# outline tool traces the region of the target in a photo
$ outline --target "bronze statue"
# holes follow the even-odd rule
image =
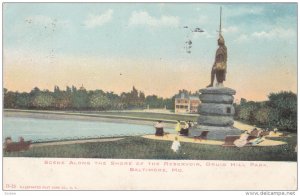
[[[212,87],[214,82],[215,77],[215,75],[218,83],[218,85],[219,85],[223,83],[223,80],[224,82],[226,78],[227,62],[227,49],[225,45],[225,41],[222,35],[220,35],[218,41],[219,48],[218,48],[216,52],[215,61],[212,68],[211,75],[211,83],[206,87]]]
[[[227,62],[227,49],[225,45],[225,41],[222,35],[221,34],[221,17],[222,9],[220,9],[220,26],[218,43],[219,47],[216,52],[215,61],[212,68],[211,75],[211,83],[206,87],[213,87],[213,85],[215,77],[216,76],[218,84],[217,84],[218,86],[223,84],[223,80],[224,82],[226,78]]]

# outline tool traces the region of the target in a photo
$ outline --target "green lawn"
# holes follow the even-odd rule
[[[132,117],[145,118],[149,118],[165,120],[177,120],[186,121],[190,120],[193,121],[197,121],[198,116],[194,115],[175,114],[169,113],[171,114],[165,113],[160,113],[142,112],[107,112],[93,111],[89,112],[85,111],[83,112],[79,112],[77,113],[94,114],[104,115],[121,116]]]
[[[108,111],[110,112],[100,111],[62,111],[40,110],[26,110],[10,109],[6,109],[5,111],[4,109],[4,114],[9,113],[17,115],[20,114],[42,114],[63,115],[77,116],[86,117],[94,117],[115,118],[126,119],[150,121],[155,121],[159,120],[166,121],[171,121],[171,123],[175,123],[176,120],[185,121],[191,120],[192,121],[197,121],[198,116],[197,114],[193,115],[178,114],[172,113],[163,113],[141,112],[117,112],[119,111],[114,112]]]
[[[94,143],[76,144],[41,147],[34,147],[27,151],[23,152],[4,153],[4,156],[9,157],[53,157],[76,158],[105,158],[128,159],[168,159],[205,160],[232,160],[255,161],[297,161],[297,155],[294,151],[297,140],[296,133],[292,137],[282,138],[272,138],[277,140],[286,141],[287,145],[268,147],[246,147],[242,148],[217,146],[200,144],[186,143],[181,142],[181,148],[178,153],[174,153],[170,148],[172,141],[160,141],[147,139],[140,137],[127,137],[121,140],[112,142],[102,142]]]

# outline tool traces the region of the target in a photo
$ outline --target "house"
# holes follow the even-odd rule
[[[190,99],[190,113],[198,113],[198,108],[201,102],[200,101],[199,97],[195,96],[191,96],[189,97]]]
[[[200,104],[200,99],[196,96],[191,96],[185,93],[181,93],[175,97],[175,113],[198,113],[198,108]]]

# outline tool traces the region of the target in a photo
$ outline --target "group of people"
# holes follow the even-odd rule
[[[178,120],[175,126],[175,130],[177,134],[178,132],[178,135],[187,136],[188,136],[189,132],[189,129],[194,126],[194,123],[191,121],[180,121]]]
[[[259,129],[255,128],[251,130],[245,130],[240,136],[240,138],[234,141],[234,145],[238,147],[242,147],[248,144],[254,146],[255,146],[264,141],[265,140],[265,136],[274,136],[282,134],[280,133],[279,133],[277,128],[271,130],[267,128],[268,129]],[[249,138],[250,136],[254,137],[253,139]]]
[[[189,132],[189,129],[194,126],[194,123],[191,121],[182,121],[178,120],[175,126],[175,130],[178,135],[183,136],[188,136]],[[155,135],[158,136],[163,136],[165,135],[163,122],[160,119],[154,126],[156,130]],[[175,138],[171,146],[171,148],[174,152],[178,152],[178,151],[180,147],[180,143],[177,136],[175,136]]]
[[[250,139],[249,141],[250,134],[248,130],[245,130],[244,133],[241,134],[239,139],[237,139],[234,141],[234,145],[240,148],[241,147],[243,147],[248,144],[253,145],[257,145],[266,139],[263,138],[265,137],[260,134],[257,135],[259,136],[250,141]]]
[[[246,131],[250,134],[250,135],[259,137],[260,136],[279,136],[283,134],[277,131],[279,130],[277,128],[271,129],[268,128],[264,129],[259,129],[255,128],[251,130]]]
[[[188,136],[189,132],[189,129],[194,126],[194,124],[193,122],[189,120],[190,121],[180,121],[178,120],[175,126],[175,130],[178,135],[187,136]],[[155,135],[158,136],[163,136],[165,134],[164,131],[164,126],[162,121],[160,119],[154,126],[156,130]]]

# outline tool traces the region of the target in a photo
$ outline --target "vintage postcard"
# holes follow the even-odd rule
[[[2,3],[3,67],[3,111],[2,142],[3,182],[2,187],[3,191],[34,190],[201,190],[223,190],[276,191],[282,195],[294,195],[297,188],[297,54],[298,3],[141,3],[7,3]]]

